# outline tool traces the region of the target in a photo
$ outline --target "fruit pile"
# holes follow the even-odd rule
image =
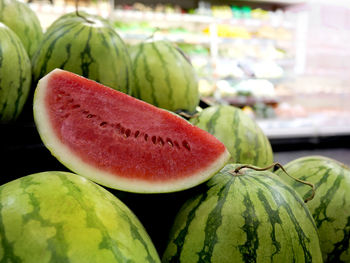
[[[31,107],[36,128],[44,145],[58,161],[71,172],[45,171],[16,178],[0,186],[0,260],[6,262],[244,262],[350,262],[350,169],[337,161],[318,156],[312,156],[296,160],[274,171],[273,153],[269,140],[255,122],[237,108],[225,105],[218,105],[200,109],[197,78],[190,62],[182,51],[169,42],[150,40],[128,48],[106,19],[94,15],[76,12],[64,15],[52,24],[43,35],[36,17],[26,5],[12,0],[0,0],[0,123],[6,125],[17,121],[26,101]],[[12,25],[5,13],[24,24]],[[27,34],[21,35],[21,26]]]

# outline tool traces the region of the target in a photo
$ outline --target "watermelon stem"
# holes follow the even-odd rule
[[[90,20],[79,13],[78,9],[79,5],[79,0],[75,0],[75,4],[76,14],[77,16],[82,18],[87,22],[91,24],[95,23],[91,20]]]
[[[287,172],[281,164],[277,162],[276,162],[274,163],[273,163],[269,166],[262,168],[257,167],[255,166],[247,165],[243,165],[236,167],[233,173],[238,174],[241,169],[246,168],[252,169],[256,171],[265,171],[275,167],[276,166],[282,170],[286,175],[298,182],[309,186],[312,187],[312,192],[310,196],[303,201],[306,203],[314,198],[315,193],[316,189],[314,184],[310,182],[299,179],[294,177],[287,173]]]
[[[154,38],[155,33],[156,33],[161,30],[160,29],[159,27],[155,27],[154,30],[151,35],[146,38],[145,41],[147,41]]]

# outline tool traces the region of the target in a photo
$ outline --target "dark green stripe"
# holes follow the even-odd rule
[[[128,51],[126,45],[124,45],[123,41],[119,36],[113,29],[108,29],[107,32],[108,35],[113,47],[113,49],[117,57],[124,56],[122,60],[124,64],[120,67],[125,69],[125,74],[122,75],[125,76],[126,86],[126,90],[124,86],[120,86],[122,85],[122,83],[118,83],[119,87],[118,88],[119,91],[123,91],[127,94],[129,94],[132,92],[131,79],[130,81],[131,68],[129,68],[129,64],[131,67],[131,61],[129,56],[128,55]],[[119,49],[123,48],[123,50]]]
[[[161,53],[157,47],[156,42],[152,42],[151,45],[151,46],[153,50],[156,54],[161,63],[162,67],[162,68],[164,71],[163,75],[164,75],[165,80],[166,84],[166,89],[168,92],[168,97],[167,102],[168,100],[169,105],[167,105],[167,108],[172,108],[174,107],[173,92],[174,87],[172,87],[172,82],[171,84],[170,77],[171,73],[169,71],[169,67],[168,69],[167,63]],[[172,51],[171,48],[168,47],[168,51],[170,52]]]
[[[144,43],[140,44],[138,49],[135,48],[137,47],[134,47],[134,50],[137,50],[136,56],[135,54],[132,62],[132,67],[134,82],[135,88],[134,86],[133,94],[135,97],[140,98],[141,94],[140,78],[138,72],[137,74],[137,70],[138,66],[137,65],[139,61],[142,57],[144,50]],[[134,52],[136,51],[132,51]]]
[[[320,202],[319,206],[318,207],[314,209],[313,216],[315,220],[317,227],[319,228],[322,226],[323,222],[330,222],[334,221],[334,218],[330,217],[327,216],[327,209],[334,196],[335,196],[343,179],[343,177],[341,176],[337,176],[335,181],[334,182],[331,187],[329,187],[327,191],[323,196],[319,198]],[[328,172],[330,172],[330,170],[328,170],[326,175],[324,176],[319,183],[324,183],[322,182],[326,176],[327,178],[328,176]],[[316,189],[316,193],[317,195],[317,191]]]
[[[101,232],[103,239],[99,247],[102,248],[107,249],[112,252],[113,255],[117,262],[127,261],[127,259],[123,257],[123,255],[119,249],[119,244],[115,240],[110,237],[109,233],[105,226],[96,215],[94,212],[94,208],[89,201],[84,198],[84,194],[82,196],[80,187],[67,178],[67,176],[63,174],[58,174],[64,186],[68,189],[67,195],[71,195],[75,200],[79,202],[79,204],[86,213],[86,217],[87,227],[95,228]]]
[[[180,261],[181,253],[186,240],[186,236],[187,236],[189,228],[193,220],[195,219],[197,210],[207,198],[207,194],[205,191],[200,197],[196,199],[191,201],[191,205],[198,200],[197,204],[195,204],[188,214],[186,218],[185,226],[184,227],[173,241],[173,242],[176,246],[176,252],[174,256],[168,260],[167,261],[167,262],[172,263],[179,263]]]
[[[14,104],[14,110],[11,119],[16,119],[20,112],[20,107],[23,105],[19,104],[23,101],[21,101],[23,94],[23,89],[24,89],[23,85],[26,81],[26,77],[24,72],[23,71],[26,65],[25,64],[26,61],[22,61],[28,59],[27,56],[26,51],[19,45],[22,44],[15,39],[11,38],[10,33],[9,35],[9,39],[10,38],[12,43],[15,48],[17,57],[17,63],[18,67],[19,75],[18,79],[19,83],[17,90],[16,98]],[[29,69],[29,61],[27,61]]]
[[[221,112],[220,112],[222,108],[220,107],[216,107],[216,110],[209,119],[206,124],[206,131],[210,132],[209,133],[214,135],[216,132],[217,122],[221,115]],[[197,117],[200,118],[200,117],[201,116]]]
[[[159,103],[156,97],[156,90],[154,84],[154,76],[153,76],[147,59],[148,57],[144,52],[142,55],[144,65],[145,79],[146,79],[151,90],[150,94],[151,96],[152,101],[150,103],[156,106],[159,106]],[[141,47],[143,47],[144,44],[143,43]]]
[[[280,242],[276,239],[276,224],[280,225],[282,229],[282,222],[279,215],[279,212],[278,207],[275,211],[270,204],[266,198],[265,194],[262,189],[258,189],[257,195],[263,206],[269,219],[272,229],[270,236],[273,245],[275,249],[275,250],[271,255],[270,261],[273,262],[273,257],[280,252],[281,246]]]
[[[40,48],[38,52],[33,59],[33,64],[34,66],[42,61],[41,67],[40,67],[38,75],[37,76],[35,71],[34,74],[35,78],[34,81],[35,83],[42,77],[47,74],[48,68],[47,70],[48,64],[55,49],[56,43],[65,35],[71,31],[74,27],[78,27],[80,25],[76,25],[68,26],[62,25],[62,27],[56,28],[57,29],[51,31],[43,41]],[[43,53],[41,49],[49,42],[49,46],[47,47],[45,53],[44,51]],[[53,39],[51,39],[51,35],[52,36],[56,37]],[[42,57],[41,59],[40,55],[44,55],[43,59]],[[59,34],[58,35],[55,33],[59,32]]]
[[[234,155],[231,151],[231,160],[235,161],[236,162],[240,162],[242,150],[241,143],[244,141],[240,138],[239,133],[240,135],[240,126],[242,123],[241,124],[240,111],[235,109],[233,117],[232,124],[231,124],[233,128],[231,129],[234,131],[236,131],[236,133],[232,135],[234,139]]]
[[[112,197],[110,201],[113,203],[113,208],[114,206],[115,213],[122,217],[126,222],[127,220],[129,227],[130,225],[130,231],[132,236],[135,241],[139,241],[141,243],[145,250],[147,254],[146,258],[146,262],[157,262],[152,256],[149,249],[149,245],[153,245],[147,243],[142,236],[140,232],[140,227],[134,224],[133,220],[129,217],[127,213],[119,207],[119,204],[118,204],[113,200],[115,197],[104,189],[99,186],[96,183],[94,186],[97,191],[101,194],[101,198],[106,199],[106,195],[110,195]]]
[[[78,34],[80,33],[86,28],[88,31],[88,37],[85,43],[85,46],[83,50],[80,54],[81,64],[80,68],[82,69],[82,76],[88,78],[90,77],[89,74],[90,65],[95,62],[95,61],[91,54],[90,39],[91,41],[92,32],[93,28],[92,27],[82,27],[82,30],[79,32],[77,32],[77,35],[74,37],[78,37]]]
[[[188,75],[193,73],[192,72],[188,72],[185,68],[185,66],[183,66],[179,68],[181,69],[183,74],[182,75],[184,76],[186,85],[184,92],[184,93],[181,99],[184,100],[186,100],[186,105],[190,105],[192,104],[190,100],[191,99],[189,95],[193,93],[190,89],[191,85],[191,79],[189,79],[194,77]],[[180,54],[178,50],[174,48],[170,42],[164,42],[164,43],[167,48],[169,53],[173,54],[174,58],[174,62],[175,61],[180,59],[184,64],[189,62],[182,56],[184,55]],[[168,100],[173,102],[173,100],[172,99]],[[168,73],[167,71],[167,75],[169,75]],[[190,65],[191,67],[193,66],[191,65]]]
[[[265,187],[271,194],[278,207],[283,206],[287,213],[293,225],[298,237],[300,245],[303,251],[305,262],[312,262],[312,256],[309,251],[306,244],[311,242],[310,238],[306,235],[298,221],[295,216],[293,210],[282,194],[278,191],[276,191],[276,187],[274,187],[259,178],[255,177],[250,177],[255,180]],[[288,191],[293,197],[297,202],[301,203],[303,202],[293,189],[282,183],[276,180],[276,185]],[[310,221],[314,224],[311,214],[307,210],[306,206],[303,206],[307,217]],[[316,226],[315,228],[315,234],[316,232]]]
[[[243,245],[239,245],[238,248],[242,256],[243,261],[248,263],[252,262],[256,262],[257,258],[257,250],[259,246],[258,229],[260,223],[256,214],[254,204],[251,200],[247,190],[243,195],[243,204],[246,209],[242,214],[242,216],[244,219],[244,224],[242,228],[246,235],[246,241]],[[238,177],[243,185],[247,186],[246,181],[247,178],[241,176]]]
[[[66,54],[66,58],[59,67],[60,69],[64,69],[66,64],[67,64],[69,60],[71,57],[71,43],[69,43],[65,46]]]
[[[235,177],[234,177],[229,181],[217,192],[218,200],[213,210],[209,213],[204,232],[205,232],[205,237],[203,246],[202,250],[198,254],[199,258],[197,262],[200,263],[211,262],[211,256],[212,258],[214,248],[219,239],[217,233],[218,228],[222,225],[222,209],[225,203],[231,187],[235,180]]]
[[[261,136],[258,135],[258,128],[257,124],[253,121],[253,126],[254,130],[250,131],[254,134],[256,134],[255,136],[255,140],[254,151],[250,150],[251,156],[254,156],[253,162],[251,163],[257,164],[259,163],[259,159],[261,159],[261,157],[258,151],[262,149],[261,148],[260,142]],[[246,114],[244,113],[242,112],[242,114]]]

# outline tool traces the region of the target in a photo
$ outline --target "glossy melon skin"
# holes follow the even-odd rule
[[[42,262],[75,262],[79,263],[98,262],[161,262],[151,240],[142,225],[132,212],[118,199],[106,190],[83,177],[70,173],[52,171],[28,175],[0,186],[0,235],[1,261],[6,262]]]
[[[152,40],[140,43],[129,48],[132,61],[133,74],[134,80],[134,87],[133,96],[158,107],[173,111],[183,111],[194,112],[199,103],[199,98],[198,81],[196,73],[193,67],[183,54],[172,43],[165,41]]]
[[[53,71],[40,81],[35,92],[34,103],[34,116],[37,128],[45,145],[58,160],[74,172],[87,177],[103,185],[116,189],[134,192],[170,192],[182,190],[195,186],[207,180],[223,167],[229,158],[229,154],[223,144],[210,134],[196,127],[174,114],[75,74],[58,69]]]
[[[191,118],[190,122],[200,128],[205,130],[213,135],[225,144],[231,155],[231,162],[235,163],[250,164],[262,167],[270,166],[273,162],[273,152],[269,140],[257,123],[240,109],[236,107],[228,105],[216,105],[206,108],[196,116]]]
[[[350,173],[350,169],[343,164],[333,159],[322,156],[305,156],[294,160],[286,164],[284,167],[288,173],[292,176],[315,184],[316,190],[314,198],[310,201],[307,204],[315,220],[319,232],[321,248],[323,255],[324,262],[350,262]],[[284,181],[290,185],[304,198],[310,195],[310,189],[303,185],[297,183],[292,180],[281,170],[275,171]]]
[[[22,43],[16,34],[7,26],[0,22],[0,123],[8,123],[16,121],[23,109],[24,105],[27,100],[30,89],[31,81],[31,63]]]
[[[202,262],[220,263],[243,262],[322,262],[322,258],[316,226],[311,214],[304,202],[297,193],[274,174],[268,171],[260,172],[245,168],[236,173],[235,169],[241,165],[228,164],[222,170],[206,183],[206,189],[186,202],[182,207],[176,217],[169,236],[169,240],[161,262],[193,263]]]
[[[43,31],[39,20],[36,14],[27,4],[17,0],[0,0],[0,22],[2,22],[12,29],[20,39],[30,59],[36,51],[43,37]]]
[[[58,18],[45,33],[43,38],[37,51],[33,56],[32,60],[33,68],[33,81],[36,85],[39,80],[54,69],[57,68],[63,69],[83,76],[130,95],[133,87],[132,76],[131,60],[127,49],[125,43],[107,21],[98,16],[83,14],[84,18],[71,13]]]

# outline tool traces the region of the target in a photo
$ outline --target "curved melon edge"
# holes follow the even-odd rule
[[[59,73],[61,69],[55,69],[40,80],[35,91],[33,106],[33,113],[36,126],[41,139],[46,147],[57,160],[70,170],[97,183],[107,187],[128,192],[145,193],[169,193],[184,190],[198,185],[208,180],[226,164],[230,160],[230,155],[227,149],[217,158],[217,160],[193,175],[175,180],[157,182],[157,181],[152,182],[144,180],[130,179],[126,179],[114,174],[103,171],[85,162],[75,154],[66,146],[60,142],[51,126],[44,102],[46,88],[48,80],[52,74]]]

